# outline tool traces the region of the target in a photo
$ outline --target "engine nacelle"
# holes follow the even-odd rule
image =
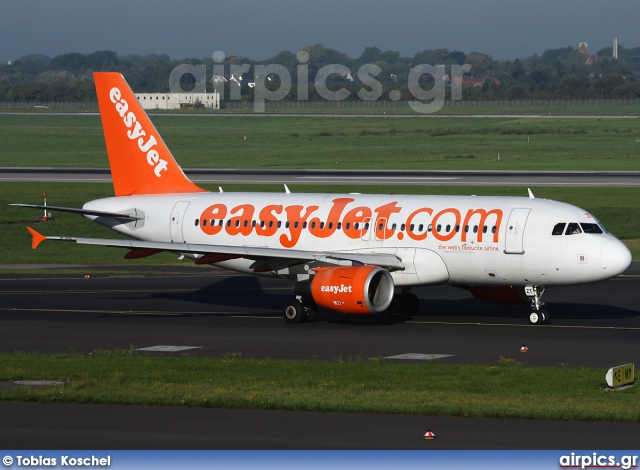
[[[310,284],[311,296],[318,306],[349,314],[366,314],[382,312],[390,305],[394,294],[394,283],[390,273],[385,269],[375,266],[363,265],[365,266],[335,267],[325,267],[317,269],[315,274]]]
[[[508,304],[510,305],[523,304],[527,303],[522,287],[510,286],[470,286],[466,287],[474,297],[500,304]]]

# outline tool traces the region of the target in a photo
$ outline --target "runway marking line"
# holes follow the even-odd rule
[[[169,316],[199,315],[203,316],[224,315],[239,317],[247,317],[241,314],[237,312],[216,312],[212,311],[202,312],[198,311],[184,312],[172,312],[150,311],[131,311],[109,310],[79,310],[65,309],[21,308],[0,308],[0,311],[31,312],[69,313],[93,313],[109,315],[126,315],[130,316],[135,315],[146,315]]]
[[[437,322],[409,320],[405,323],[420,324],[445,325],[476,326],[482,326],[486,327],[495,326],[518,327],[523,327],[527,328],[532,327],[541,327],[538,325],[520,324],[490,323],[468,322]],[[546,328],[553,328],[576,329],[614,330],[626,330],[633,331],[640,330],[640,327],[620,327],[598,326],[592,326],[586,325],[582,326],[578,325],[570,326],[572,325],[560,325],[548,324],[543,326]]]

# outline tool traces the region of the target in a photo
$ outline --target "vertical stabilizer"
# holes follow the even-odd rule
[[[204,191],[189,180],[183,172],[121,74],[116,72],[95,72],[94,78],[112,177],[116,196],[145,194],[191,193]]]

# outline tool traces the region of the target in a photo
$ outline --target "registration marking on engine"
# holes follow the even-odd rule
[[[391,360],[432,360],[439,359],[447,357],[451,357],[454,355],[442,354],[431,354],[411,353],[403,354],[385,357],[384,359]]]
[[[142,348],[137,348],[136,351],[143,351],[164,352],[178,352],[187,350],[194,349],[202,348],[202,346],[186,346],[164,345],[157,345],[159,346],[154,346]]]

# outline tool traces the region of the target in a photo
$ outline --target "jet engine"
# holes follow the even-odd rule
[[[297,285],[295,290],[297,295],[313,299],[317,305],[333,310],[348,314],[366,314],[382,312],[390,305],[394,294],[394,284],[391,274],[386,270],[376,266],[365,265],[361,266],[337,267],[324,267],[316,269],[311,282]]]

